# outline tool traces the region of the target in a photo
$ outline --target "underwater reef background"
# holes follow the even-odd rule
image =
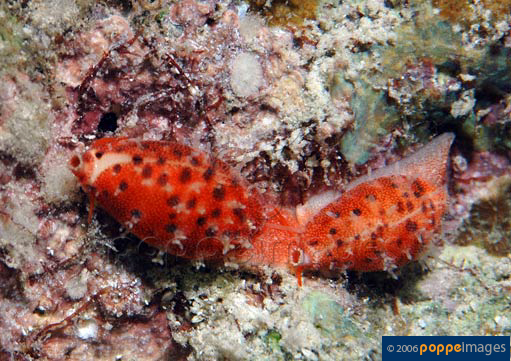
[[[394,0],[304,1],[218,0],[148,1],[28,0],[0,3],[0,348],[1,360],[61,359],[178,360],[381,360],[381,335],[510,335],[511,323],[511,0]],[[343,190],[352,180],[412,153],[435,136],[448,131],[457,135],[450,155],[449,200],[441,247],[396,273],[345,273],[336,275],[306,274],[302,288],[291,274],[264,266],[252,271],[183,260],[162,253],[126,233],[105,211],[97,210],[91,225],[87,224],[87,199],[67,165],[72,155],[98,138],[114,135],[176,141],[210,153],[228,163],[259,192],[275,195],[275,202],[291,208],[328,189]]]

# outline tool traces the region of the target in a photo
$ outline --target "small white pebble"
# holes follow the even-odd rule
[[[84,340],[89,339],[95,339],[97,336],[98,330],[98,326],[95,320],[91,319],[87,319],[89,320],[84,320],[78,324],[77,329],[77,335],[79,338]]]
[[[196,315],[192,317],[191,322],[195,324],[195,323],[199,323],[203,321],[204,319],[205,318],[199,315]]]

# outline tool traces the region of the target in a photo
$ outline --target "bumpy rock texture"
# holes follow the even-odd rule
[[[506,334],[511,333],[509,244],[511,155],[510,22],[509,1],[481,1],[460,7],[460,1],[301,1],[155,1],[57,1],[4,2],[0,7],[0,288],[0,359],[208,359],[379,359],[381,335]],[[451,156],[450,203],[444,222],[444,245],[433,256],[396,273],[309,275],[300,289],[292,275],[261,266],[251,272],[178,259],[159,252],[127,234],[102,210],[87,225],[87,202],[67,164],[73,152],[82,150],[98,137],[117,136],[176,141],[210,153],[228,163],[258,192],[276,194],[274,202],[293,207],[328,188],[342,191],[351,180],[406,156],[432,136],[447,131],[457,134]]]

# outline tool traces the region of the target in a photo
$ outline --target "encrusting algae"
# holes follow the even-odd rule
[[[296,273],[300,286],[302,271],[311,270],[340,271],[348,269],[363,271],[391,270],[421,257],[441,228],[441,221],[447,205],[446,170],[449,149],[454,137],[452,133],[446,133],[407,158],[353,182],[342,195],[330,191],[313,197],[306,203],[294,209],[283,208],[273,204],[265,204],[262,195],[257,194],[224,163],[200,151],[181,144],[163,141],[147,141],[125,138],[104,138],[93,143],[82,156],[75,155],[70,162],[71,168],[90,197],[92,214],[94,200],[131,232],[144,241],[168,253],[190,259],[222,260],[254,266],[268,265],[287,268]]]

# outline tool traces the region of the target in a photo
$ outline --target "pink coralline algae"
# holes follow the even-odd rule
[[[301,285],[301,273],[305,270],[347,270],[370,271],[389,270],[402,266],[424,254],[441,228],[441,221],[447,205],[446,170],[448,154],[454,135],[447,133],[437,138],[413,155],[352,183],[341,196],[332,192],[320,194],[293,210],[279,208],[253,192],[225,163],[193,148],[178,143],[121,138],[106,138],[95,141],[83,155],[75,155],[70,162],[70,167],[91,199],[91,213],[95,199],[111,215],[142,240],[171,254],[190,259],[228,260],[232,262],[286,267],[295,272]]]

